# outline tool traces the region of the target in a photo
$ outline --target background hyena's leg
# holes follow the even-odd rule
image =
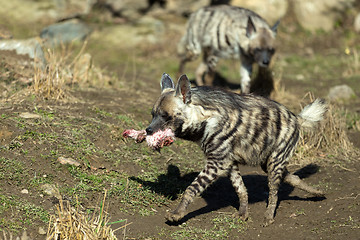
[[[204,76],[204,83],[209,86],[213,85],[214,80],[215,76],[215,69],[218,62],[218,57],[215,56],[210,53],[209,53],[206,59],[207,69],[207,71],[205,75]]]
[[[298,177],[298,176],[291,174],[285,168],[284,175],[284,181],[294,187],[296,187],[300,189],[310,193],[316,196],[323,197],[324,195],[324,193],[323,192],[312,187],[307,184]]]
[[[201,62],[196,71],[195,76],[196,74],[196,80],[195,78],[197,86],[201,86],[205,84],[204,83],[203,79],[204,75],[208,72],[208,68],[206,64],[207,63]]]
[[[195,180],[191,184],[185,191],[181,201],[177,208],[173,212],[169,212],[166,216],[166,219],[171,222],[178,221],[183,217],[188,206],[193,200],[196,196],[200,194],[213,182],[220,176],[224,174],[230,168],[229,163],[222,161],[221,162],[217,161],[208,161],[206,165],[204,170],[202,170]]]
[[[217,64],[218,60],[218,58],[212,54],[212,52],[209,48],[205,48],[202,52],[203,52],[203,56],[202,61],[198,67],[196,71],[196,82],[198,86],[207,85],[212,85],[213,80],[215,75],[215,68]]]
[[[242,177],[240,173],[239,165],[235,162],[230,171],[230,179],[235,190],[239,198],[239,202],[240,204],[238,213],[242,220],[247,220],[248,216],[248,196],[246,187],[244,184]]]
[[[187,61],[188,63],[189,59],[184,58],[182,59],[181,60],[179,66],[178,74],[179,76],[183,74],[184,74],[184,68]]]
[[[277,205],[278,199],[278,191],[283,175],[285,167],[284,165],[285,161],[284,162],[283,158],[279,157],[280,158],[270,159],[269,161],[268,168],[267,166],[268,174],[268,183],[269,191],[268,204],[267,209],[265,213],[265,224],[267,225],[273,223],[274,221],[275,210]]]
[[[241,92],[244,93],[250,93],[251,80],[252,68],[252,61],[246,58],[247,57],[242,57],[241,60],[240,72],[241,78]]]

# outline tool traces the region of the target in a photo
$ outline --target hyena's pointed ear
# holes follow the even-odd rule
[[[280,20],[278,20],[271,28],[272,31],[276,34],[277,34],[277,30],[279,23],[280,25]]]
[[[163,73],[160,83],[162,93],[165,89],[171,88],[169,89],[174,89],[175,87],[173,80],[172,80],[168,74],[164,73]]]
[[[179,79],[176,87],[176,91],[175,96],[181,96],[184,103],[187,104],[191,102],[191,86],[190,82],[187,77],[186,75],[182,75]]]
[[[250,16],[249,15],[246,29],[246,36],[249,38],[251,38],[252,35],[256,33],[256,29],[254,24]]]

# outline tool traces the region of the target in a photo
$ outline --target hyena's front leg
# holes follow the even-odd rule
[[[165,217],[168,221],[173,222],[177,222],[185,216],[186,210],[189,204],[193,201],[194,197],[198,196],[200,194],[212,183],[220,176],[224,174],[229,168],[229,164],[222,162],[208,161],[206,165],[204,170],[202,170],[195,180],[187,188],[184,193],[181,201],[177,208],[173,211],[167,213]]]
[[[248,210],[248,196],[246,187],[244,183],[241,175],[240,172],[239,164],[236,163],[235,162],[230,171],[230,179],[235,190],[239,198],[239,202],[240,204],[238,213],[239,217],[243,220],[247,220],[249,215]]]
[[[196,82],[198,86],[207,85],[207,86],[211,86],[213,82],[215,75],[215,69],[218,62],[218,57],[212,54],[212,50],[208,48],[204,48],[206,49],[203,49],[203,57],[202,61],[198,67],[196,71]]]
[[[241,92],[244,93],[250,93],[251,82],[252,66],[253,62],[245,57],[244,56],[241,60],[240,74],[241,76]]]

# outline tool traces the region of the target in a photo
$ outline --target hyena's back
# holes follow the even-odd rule
[[[191,55],[195,58],[201,54],[203,48],[210,48],[214,55],[223,58],[239,58],[240,50],[239,46],[247,51],[247,47],[249,44],[249,39],[246,35],[246,29],[249,16],[257,29],[265,28],[270,29],[270,28],[266,21],[257,14],[247,9],[226,5],[217,5],[202,8],[192,14],[187,25],[187,31],[178,44],[178,54],[181,56]]]
[[[198,90],[192,91],[193,97],[193,104],[215,112],[214,117],[207,120],[209,126],[205,132],[201,142],[202,147],[205,153],[211,154],[214,158],[223,159],[228,154],[232,160],[242,164],[255,165],[262,165],[266,164],[269,158],[279,157],[283,155],[284,158],[291,154],[298,140],[299,132],[299,117],[292,113],[285,107],[273,101],[252,95],[240,95],[228,93],[221,91],[207,90],[207,88],[198,88]]]

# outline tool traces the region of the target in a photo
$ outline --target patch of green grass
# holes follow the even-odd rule
[[[44,223],[49,223],[49,213],[41,207],[15,196],[8,196],[0,194],[0,216],[9,215],[11,216],[6,218],[0,218],[0,231],[7,230],[18,233],[20,230],[25,229],[36,221],[40,221]],[[11,219],[12,221],[7,220]]]
[[[104,118],[108,117],[112,117],[113,114],[97,107],[92,108],[93,111],[97,113],[100,117]]]
[[[40,109],[35,106],[35,113],[39,114],[41,116],[46,119],[53,120],[55,116],[55,113],[52,111],[48,111],[41,109]]]
[[[236,236],[239,233],[244,232],[247,228],[247,223],[243,221],[238,218],[235,218],[231,216],[224,216],[222,215],[212,219],[212,226],[210,229],[195,227],[189,224],[185,223],[180,225],[180,229],[170,234],[171,239],[210,239],[227,239],[231,238],[231,234],[233,231]],[[163,236],[168,236],[168,232],[167,234],[164,230],[158,235]]]
[[[13,159],[9,159],[2,157],[0,157],[0,180],[3,180],[12,182],[12,184],[19,185],[25,185],[23,184],[27,182],[25,177],[28,173],[27,169],[23,162]]]
[[[72,196],[77,195],[80,201],[92,192],[101,192],[105,189],[107,189],[109,196],[116,198],[121,204],[121,210],[125,212],[136,213],[146,216],[153,214],[152,208],[168,203],[169,200],[165,197],[154,192],[149,188],[136,181],[129,179],[126,175],[116,172],[98,174],[85,171],[73,166],[69,166],[69,172],[76,181],[75,185],[64,189],[65,193]]]
[[[352,130],[360,130],[360,114],[356,112],[350,112],[346,113],[346,123],[347,129]]]

